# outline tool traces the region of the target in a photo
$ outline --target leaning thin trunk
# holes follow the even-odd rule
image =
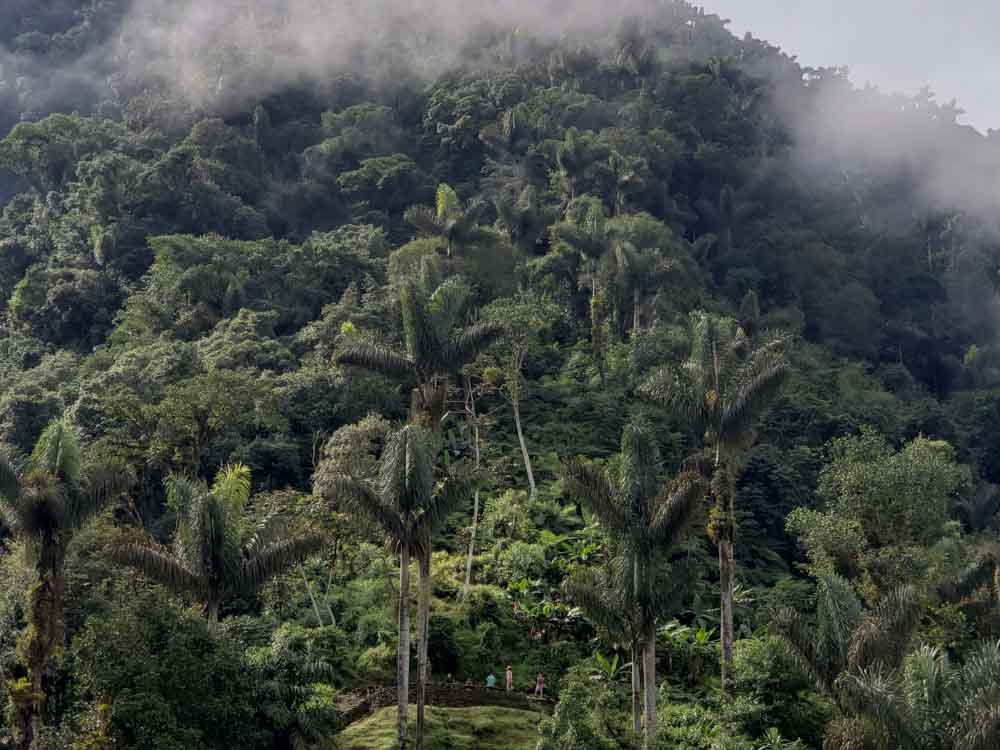
[[[634,334],[638,334],[640,332],[641,318],[641,293],[638,287],[633,290],[633,330]]]
[[[303,565],[301,563],[297,566],[299,570],[307,591],[315,614],[317,618],[318,624],[322,628],[325,624],[318,603],[313,590],[312,584],[307,575]]]
[[[464,600],[468,595],[471,584],[472,567],[474,559],[478,522],[480,494],[478,487],[474,492],[474,506],[472,524],[462,597]],[[479,471],[481,464],[480,436],[478,420],[476,411],[475,396],[472,390],[470,381],[467,376],[464,383],[467,395],[467,413],[471,421],[473,432],[473,442],[475,469]]]
[[[419,630],[418,639],[417,711],[416,718],[415,743],[415,750],[423,750],[424,744],[424,719],[427,681],[429,620],[431,579],[430,566],[430,548],[421,551],[418,564],[419,580],[418,625]]]
[[[512,405],[516,430],[524,464],[528,479],[530,500],[535,501],[537,497],[537,488],[532,468],[530,455],[527,449],[526,443],[523,432],[519,404],[519,398],[516,397],[512,399]]]
[[[632,642],[631,649],[632,666],[631,673],[632,711],[633,717],[633,730],[636,737],[640,737],[642,730],[642,711],[641,666],[642,656],[639,639],[637,639]]]
[[[657,728],[656,703],[657,696],[656,675],[656,630],[655,625],[649,625],[646,630],[643,647],[644,709],[644,747],[648,749],[654,746]]]
[[[732,543],[725,531],[718,544],[720,579],[720,616],[721,668],[722,686],[725,693],[730,693],[732,688],[731,681],[731,672],[734,634],[733,629],[733,592],[734,588]]]
[[[335,562],[330,564],[331,565],[324,591],[324,604],[330,619],[330,626],[336,625],[336,619],[329,600],[332,583]],[[336,547],[334,553],[336,556]]]
[[[400,556],[397,668],[397,706],[396,729],[396,747],[400,750],[404,750],[406,746],[407,713],[408,707],[410,658],[409,607],[409,574],[410,552],[408,544],[401,544]]]

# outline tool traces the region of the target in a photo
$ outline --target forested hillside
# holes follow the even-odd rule
[[[368,689],[391,687],[417,704],[377,730],[408,748],[525,742],[516,713],[476,720],[423,717],[426,682],[504,686],[509,664],[515,693],[533,692],[540,672],[555,713],[539,722],[538,750],[825,748],[983,750],[1000,746],[1000,194],[1000,139],[961,125],[957,105],[852,87],[844,70],[806,69],[766,41],[732,36],[723,20],[678,0],[597,4],[500,2],[478,12],[447,0],[398,8],[328,0],[229,0],[213,4],[148,0],[4,0],[0,19],[0,747],[28,750],[332,748]]]

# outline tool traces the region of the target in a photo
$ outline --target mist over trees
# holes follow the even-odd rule
[[[434,702],[446,681],[479,685],[511,668],[519,708],[477,705],[478,732],[499,731],[505,746],[563,750],[631,748],[986,748],[1000,745],[1000,543],[999,139],[960,124],[958,105],[853,87],[842,69],[807,69],[766,41],[732,36],[723,20],[681,1],[416,2],[75,0],[6,2],[0,12],[0,749],[207,748],[454,747],[461,721]],[[393,707],[352,724],[373,689],[393,691]],[[552,704],[527,700],[541,672]]]

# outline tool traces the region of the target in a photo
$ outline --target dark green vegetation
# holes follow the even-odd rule
[[[971,750],[1000,747],[1000,362],[997,345],[1000,227],[996,194],[971,190],[1000,162],[998,142],[956,124],[956,111],[924,95],[908,99],[852,90],[840,71],[803,69],[765,42],[734,39],[719,20],[676,2],[651,2],[644,20],[605,19],[600,34],[551,35],[525,26],[472,25],[444,66],[437,51],[450,35],[413,41],[405,24],[378,31],[385,64],[326,70],[321,79],[275,75],[281,17],[233,10],[241,27],[259,25],[255,55],[225,45],[191,51],[187,97],[162,59],[137,53],[134,31],[117,34],[125,0],[15,1],[0,8],[0,443],[0,748],[193,750],[330,747],[340,733],[346,747],[538,747],[543,750],[827,748]],[[510,663],[517,691],[530,691],[539,671],[558,704],[550,720],[503,710],[423,709],[425,681],[502,679]],[[418,698],[343,730],[342,714],[354,690],[401,684]],[[867,150],[808,129],[832,97],[870,126]],[[968,169],[966,182],[937,180],[947,160]],[[869,146],[893,143],[880,160]]]

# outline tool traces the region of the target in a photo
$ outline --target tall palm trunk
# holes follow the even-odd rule
[[[729,540],[721,539],[718,546],[720,573],[720,587],[721,591],[720,600],[720,635],[722,655],[721,664],[721,675],[724,692],[730,693],[732,688],[731,683],[731,668],[734,636],[733,613],[733,576],[732,569],[733,565],[732,546]]]
[[[633,730],[636,737],[640,736],[642,732],[642,698],[641,677],[642,667],[641,663],[642,659],[642,654],[639,639],[634,639],[631,648],[631,656],[632,660],[631,675],[632,708],[633,722]]]
[[[30,626],[26,652],[26,662],[30,692],[25,705],[17,714],[20,720],[21,750],[28,750],[42,731],[45,700],[43,678],[49,662],[62,636],[63,597],[65,585],[62,575],[42,564],[39,571],[39,582],[32,590],[30,598]]]
[[[734,586],[732,542],[735,519],[733,505],[732,490],[726,477],[721,473],[725,470],[722,462],[721,443],[718,439],[715,446],[715,455],[713,483],[718,517],[723,519],[723,527],[719,532],[718,543],[720,586],[720,631],[721,653],[721,680],[724,694],[731,693],[731,671],[734,633],[733,628],[733,604]],[[717,342],[713,340],[713,374],[716,394],[720,392],[720,363]]]
[[[643,653],[644,703],[644,747],[648,749],[654,746],[657,728],[657,708],[656,703],[657,697],[656,674],[656,631],[655,624],[649,623],[644,634]]]
[[[603,327],[602,305],[600,283],[598,276],[598,270],[596,262],[590,261],[591,292],[590,304],[592,351],[599,375],[602,387],[605,385],[606,375],[605,348],[605,339]]]
[[[734,635],[733,605],[734,593],[734,574],[732,528],[732,508],[726,508],[726,523],[718,542],[720,581],[720,629],[721,655],[721,675],[723,691],[728,694],[732,691],[731,676]]]
[[[418,563],[419,579],[418,623],[419,633],[418,653],[417,700],[417,708],[415,738],[415,750],[423,750],[424,744],[424,720],[426,696],[426,686],[428,678],[427,669],[431,575],[430,571],[431,553],[429,544],[426,549],[421,550]]]
[[[634,638],[632,645],[632,686],[633,728],[637,738],[641,736],[642,730],[643,699],[642,690],[643,633],[640,631]],[[632,557],[632,596],[635,600],[636,614],[641,616],[642,602],[638,599],[641,591],[640,571],[637,558]]]
[[[397,679],[396,748],[404,750],[406,746],[407,713],[408,707],[410,658],[409,609],[409,576],[410,550],[407,544],[402,543],[400,550],[399,604],[398,619]]]
[[[462,598],[467,598],[471,584],[471,578],[478,524],[480,494],[478,487],[474,492],[474,506],[470,539],[465,571],[465,575]],[[471,386],[470,378],[465,377],[465,388],[467,396],[467,413],[471,421],[473,430],[474,465],[478,473],[481,465],[480,435],[476,409],[475,396]]]

